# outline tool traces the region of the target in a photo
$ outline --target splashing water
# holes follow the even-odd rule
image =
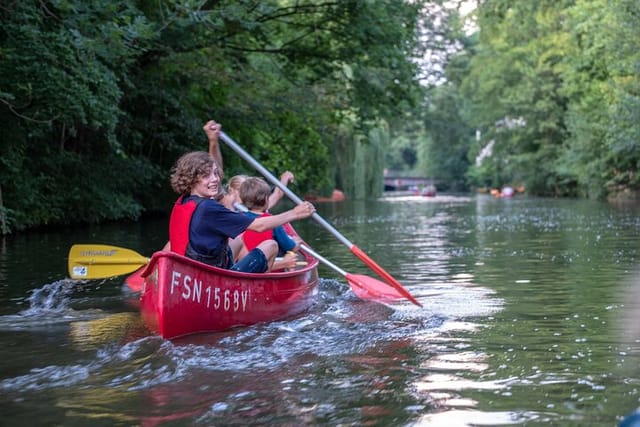
[[[20,313],[25,316],[30,316],[39,315],[43,312],[60,312],[66,310],[69,306],[70,296],[76,286],[77,282],[67,279],[66,279],[43,285],[45,286],[34,290],[28,300],[30,304],[30,308]]]

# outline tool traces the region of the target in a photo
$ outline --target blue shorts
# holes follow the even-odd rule
[[[231,270],[250,273],[262,273],[267,271],[268,267],[268,263],[266,257],[263,252],[259,248],[255,248],[239,261],[233,265],[230,269]]]

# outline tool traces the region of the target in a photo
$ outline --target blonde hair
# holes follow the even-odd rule
[[[227,192],[232,189],[238,191],[239,191],[240,188],[242,184],[249,176],[247,175],[236,175],[229,179],[229,180],[226,186],[226,190]]]
[[[217,166],[215,160],[209,153],[200,151],[186,153],[178,159],[172,170],[170,181],[173,190],[180,195],[188,195],[197,183],[199,179],[209,176],[214,168]]]
[[[271,190],[269,186],[262,178],[256,177],[247,177],[241,185],[239,189],[239,197],[248,209],[266,210],[268,207],[269,197],[271,193]]]

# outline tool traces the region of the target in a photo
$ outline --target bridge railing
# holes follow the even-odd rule
[[[428,186],[436,186],[436,180],[431,178],[419,177],[384,177],[384,183],[385,191],[389,191],[408,190],[413,187],[417,187],[420,188]]]

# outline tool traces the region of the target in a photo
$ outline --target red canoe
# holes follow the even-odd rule
[[[241,273],[213,267],[168,251],[155,252],[142,275],[144,279],[141,295],[141,314],[148,328],[167,339],[198,333],[223,331],[230,328],[277,320],[298,314],[310,307],[317,292],[318,270],[318,260],[307,256],[307,265],[294,271],[266,273]]]

